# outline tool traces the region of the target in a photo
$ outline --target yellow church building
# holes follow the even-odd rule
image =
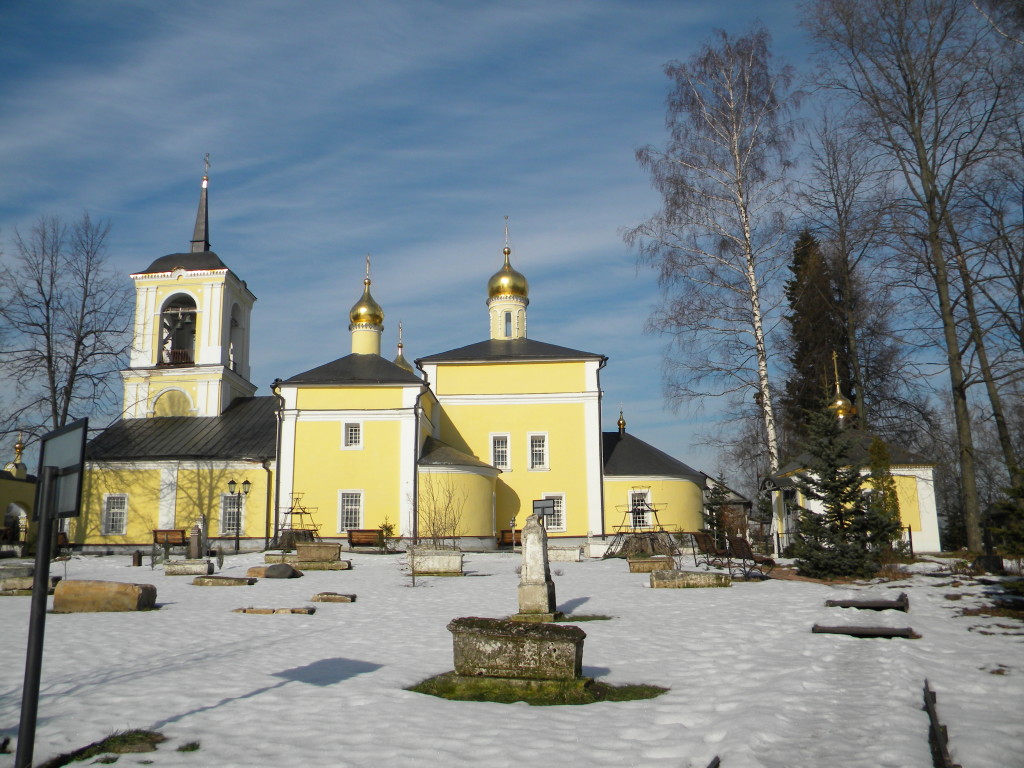
[[[272,383],[272,395],[257,397],[249,377],[250,317],[256,299],[246,284],[209,247],[207,180],[204,176],[191,250],[160,257],[132,277],[136,294],[133,352],[124,372],[124,416],[90,442],[82,517],[70,523],[69,538],[87,549],[150,546],[156,531],[188,530],[199,524],[211,539],[249,549],[270,546],[289,530],[314,530],[320,539],[344,541],[351,530],[387,528],[405,540],[453,539],[465,548],[494,549],[503,530],[521,527],[537,500],[549,500],[545,523],[550,537],[574,540],[611,535],[622,528],[700,529],[704,475],[630,434],[620,413],[617,431],[602,432],[600,374],[609,358],[528,338],[529,281],[513,267],[507,241],[501,267],[481,286],[487,312],[480,320],[489,333],[482,341],[407,362],[399,333],[398,356],[389,360],[381,354],[385,312],[372,295],[368,261],[361,294],[349,313],[350,353]]]

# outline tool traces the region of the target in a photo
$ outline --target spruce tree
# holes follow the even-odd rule
[[[729,491],[725,484],[724,475],[720,476],[714,481],[703,510],[704,524],[704,530],[712,536],[719,547],[725,547],[727,534],[725,520],[729,496]]]
[[[799,535],[793,546],[800,575],[822,578],[845,576],[869,577],[877,571],[879,564],[868,548],[869,531],[866,521],[866,500],[862,492],[863,482],[859,464],[850,460],[850,441],[831,411],[823,409],[811,413],[808,421],[809,451],[806,473],[798,482],[798,488],[805,499],[819,502],[821,510],[816,512],[802,506],[799,523]]]

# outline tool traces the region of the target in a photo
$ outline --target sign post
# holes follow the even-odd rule
[[[86,418],[44,435],[42,442],[40,466],[33,518],[38,520],[36,543],[36,555],[25,671],[15,768],[31,768],[34,749],[49,580],[49,571],[52,537],[51,530],[53,518],[78,516],[80,508],[84,450],[88,424]]]
[[[533,514],[537,517],[539,522],[546,527],[546,517],[554,514],[555,500],[549,498],[547,499],[533,500]]]

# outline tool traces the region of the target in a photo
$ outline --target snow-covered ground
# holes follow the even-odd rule
[[[938,694],[939,715],[948,728],[953,758],[967,768],[1024,767],[1024,626],[1008,619],[957,616],[961,609],[984,603],[984,584],[917,573],[901,581],[839,587],[782,580],[735,584],[729,589],[649,589],[647,575],[629,574],[624,560],[552,564],[559,605],[567,613],[611,615],[613,620],[585,622],[584,673],[611,683],[656,683],[672,689],[660,698],[635,702],[553,707],[443,701],[403,689],[453,667],[449,620],[461,616],[506,616],[517,611],[518,554],[467,554],[465,578],[419,578],[414,588],[401,569],[401,556],[344,555],[354,561],[353,571],[309,572],[298,580],[262,580],[248,587],[196,587],[190,577],[167,577],[159,567],[132,568],[127,556],[75,557],[66,564],[66,577],[155,584],[160,608],[155,612],[48,615],[35,756],[37,762],[127,728],[159,729],[169,739],[154,753],[121,756],[117,764],[227,768],[231,766],[705,766],[717,753],[725,767],[931,766],[921,688],[927,677]],[[30,598],[1,598],[0,603],[0,737],[17,735]],[[810,633],[813,623],[912,626],[921,639],[865,639]],[[824,607],[826,598],[894,597],[903,590],[910,596],[910,614]],[[315,615],[244,615],[230,612],[239,607],[295,607],[317,605]],[[320,590],[358,594],[353,604],[312,604],[308,599]],[[222,575],[243,575],[262,555],[229,556]],[[199,751],[178,753],[177,746],[199,740]],[[0,755],[0,768],[13,765],[13,755]],[[56,563],[52,574],[65,576],[65,564]]]

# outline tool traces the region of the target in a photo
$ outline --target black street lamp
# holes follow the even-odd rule
[[[235,529],[235,545],[234,549],[237,554],[240,549],[240,531],[242,519],[242,501],[237,502]],[[228,483],[228,488],[229,494],[233,497],[238,497],[240,493],[236,490],[238,485],[233,478]],[[241,486],[241,495],[247,496],[251,488],[251,484],[249,480],[244,480]]]

